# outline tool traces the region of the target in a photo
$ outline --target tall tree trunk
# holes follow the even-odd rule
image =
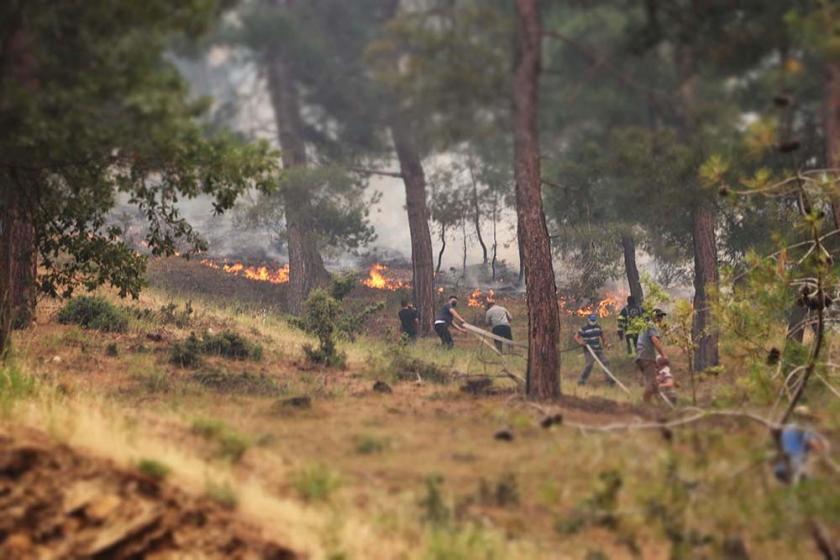
[[[539,107],[538,96],[539,77],[541,68],[541,50],[542,30],[538,0],[516,0],[517,26],[513,92],[513,113],[517,222],[524,267],[529,322],[527,335],[529,340],[526,391],[529,399],[553,399],[560,395],[560,381],[558,375],[560,359],[557,349],[559,334],[559,314],[551,248],[543,208],[541,189],[540,155],[537,120]]]
[[[694,371],[701,371],[719,364],[718,332],[712,316],[712,299],[719,280],[718,262],[715,229],[716,213],[712,202],[701,201],[696,203],[691,215],[694,258],[694,317],[692,329],[692,338],[695,346],[694,357],[692,366]],[[693,110],[696,105],[696,74],[693,53],[686,47],[676,52],[677,70],[681,78],[679,92],[683,124],[681,133],[685,142],[690,142],[697,125],[697,117]]]
[[[311,223],[311,218],[307,192],[284,192],[284,199],[289,255],[289,276],[288,305],[290,313],[298,315],[302,310],[303,303],[313,288],[326,282],[329,278],[317,246],[317,237]],[[266,58],[269,91],[275,116],[284,169],[292,169],[296,167],[306,167],[307,162],[299,100],[291,72],[281,53],[271,52]]]
[[[829,174],[833,181],[833,187],[831,191],[831,201],[835,228],[840,229],[840,61],[834,61],[827,64],[824,109],[824,121],[826,152],[826,166],[834,170]]]
[[[700,206],[694,210],[692,217],[692,229],[695,262],[694,267],[694,318],[692,334],[695,345],[693,365],[695,371],[702,371],[719,363],[718,334],[713,322],[710,290],[715,290],[719,280],[715,230],[715,212],[707,206]]]
[[[391,132],[397,154],[404,183],[406,196],[406,205],[411,241],[411,248],[414,302],[418,310],[422,335],[431,333],[434,314],[434,287],[433,252],[429,222],[430,214],[427,203],[426,180],[419,152],[411,132],[398,118],[391,126]],[[440,256],[436,270],[440,270]],[[441,255],[445,246],[444,239]]]
[[[621,239],[623,250],[626,274],[631,294],[634,298],[637,304],[641,306],[643,303],[644,295],[636,262],[636,248],[634,238],[630,235],[624,234]]]
[[[478,241],[482,249],[483,259],[483,264],[488,265],[488,250],[482,235],[480,225],[481,215],[478,192],[478,184],[474,172],[472,162],[470,160],[469,167],[473,188],[472,192],[473,214],[473,221]]]
[[[23,328],[30,325],[34,317],[36,294],[35,284],[37,271],[36,232],[33,220],[20,184],[14,179],[14,173],[8,173],[12,180],[3,185],[2,199],[0,203],[0,353],[4,353],[8,345],[11,330],[15,328]]]

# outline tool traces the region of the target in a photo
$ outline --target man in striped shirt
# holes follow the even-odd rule
[[[587,321],[575,335],[575,341],[583,348],[584,352],[585,365],[578,381],[578,385],[585,385],[587,382],[595,361],[593,352],[604,365],[608,363],[604,353],[604,349],[606,342],[603,331],[598,322],[598,316],[593,314],[588,317]],[[615,383],[606,373],[608,384],[612,385]],[[587,346],[593,351],[590,353]]]

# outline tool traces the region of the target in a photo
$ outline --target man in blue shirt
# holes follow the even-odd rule
[[[603,331],[598,322],[598,316],[593,314],[588,317],[587,321],[575,335],[575,341],[583,348],[584,352],[585,365],[578,381],[578,385],[585,385],[595,362],[593,355],[586,349],[587,345],[604,365],[608,363],[604,353],[604,348],[606,344]],[[607,376],[608,384],[613,385],[616,383],[605,373]]]

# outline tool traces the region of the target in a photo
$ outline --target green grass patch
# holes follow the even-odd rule
[[[341,480],[339,475],[324,465],[315,465],[296,472],[293,477],[293,486],[300,496],[307,501],[326,501],[341,485]]]
[[[137,465],[138,470],[145,475],[156,480],[163,480],[171,473],[171,468],[163,463],[153,459],[141,459]]]
[[[192,427],[192,432],[213,443],[216,445],[216,455],[220,458],[236,463],[243,457],[245,453],[251,446],[251,441],[246,437],[227,425],[222,421],[214,419],[203,418],[194,420]]]

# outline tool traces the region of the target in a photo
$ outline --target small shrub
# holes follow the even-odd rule
[[[58,321],[63,324],[76,324],[88,329],[98,330],[104,332],[115,332],[119,333],[126,332],[128,327],[128,319],[125,313],[101,297],[84,296],[70,299],[58,314]]]
[[[218,452],[219,456],[234,463],[239,461],[251,445],[249,441],[241,434],[231,431],[227,431],[220,436],[219,441],[219,447]]]
[[[339,476],[327,467],[322,465],[317,465],[298,471],[293,478],[293,485],[296,490],[303,499],[309,501],[326,501],[340,486],[341,482]]]
[[[446,502],[443,496],[441,488],[443,481],[443,477],[439,475],[431,475],[426,478],[425,484],[426,486],[426,494],[421,500],[419,504],[422,511],[422,515],[423,521],[437,528],[445,527],[449,525],[452,515],[452,510]]]
[[[341,309],[340,301],[325,289],[317,289],[312,291],[304,304],[303,316],[295,323],[299,327],[318,338],[319,346],[315,348],[308,344],[303,346],[303,350],[311,362],[325,365],[329,367],[343,367],[347,356],[337,350],[336,345],[337,324],[340,319]]]
[[[174,303],[170,303],[161,307],[158,313],[161,322],[165,324],[173,324],[179,328],[185,328],[190,325],[194,311],[190,300],[185,305],[183,311],[178,311],[178,306]]]
[[[171,469],[165,464],[153,459],[141,459],[137,465],[138,470],[147,476],[156,480],[163,480],[170,474]]]
[[[355,449],[358,454],[366,455],[384,452],[383,451],[388,447],[388,440],[371,435],[361,435],[356,440]]]
[[[248,359],[259,360],[262,356],[262,346],[252,343],[237,333],[230,331],[226,331],[217,335],[205,335],[200,344],[200,349],[204,354],[217,355],[233,359]]]
[[[105,350],[105,354],[110,357],[115,357],[119,356],[119,349],[117,343],[112,342],[107,345]]]
[[[208,481],[205,488],[205,495],[212,500],[226,508],[233,509],[238,505],[238,499],[232,487],[227,482],[221,483],[217,483],[212,481]]]
[[[193,332],[184,342],[176,342],[172,347],[170,354],[170,363],[179,367],[186,368],[195,368],[200,366],[202,362],[200,354],[201,352],[200,342]]]
[[[230,331],[226,331],[220,334],[207,334],[200,340],[193,332],[185,341],[174,343],[170,355],[170,362],[179,367],[190,368],[196,368],[202,364],[201,355],[214,355],[234,359],[248,359],[259,360],[262,356],[262,346],[250,342],[239,334]]]

